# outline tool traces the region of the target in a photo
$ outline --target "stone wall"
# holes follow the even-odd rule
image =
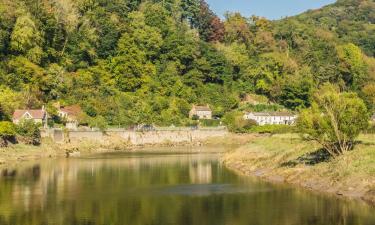
[[[133,144],[137,145],[150,144],[159,144],[169,142],[173,143],[192,142],[203,140],[212,137],[221,137],[227,134],[227,130],[199,130],[177,131],[171,131],[165,130],[167,131],[150,131],[144,132],[124,131],[120,132],[116,131],[112,132],[110,131],[106,133],[110,136],[118,136],[128,141]]]
[[[72,141],[89,140],[98,141],[102,141],[104,136],[103,132],[101,131],[95,131],[88,130],[90,131],[84,131],[75,130],[71,131],[67,131],[67,140]]]
[[[154,144],[159,144],[169,142],[173,143],[192,142],[200,141],[208,138],[215,137],[223,137],[228,133],[226,129],[222,128],[223,129],[199,129],[195,130],[189,129],[178,129],[147,131],[142,132],[140,131],[132,131],[120,129],[110,129],[105,132],[99,131],[69,131],[65,132],[65,141],[75,142],[83,140],[98,141],[104,141],[109,139],[112,137],[117,139],[120,138],[130,143],[135,145]],[[56,142],[60,142],[62,140],[61,135],[56,134],[61,132],[55,132],[54,138]]]

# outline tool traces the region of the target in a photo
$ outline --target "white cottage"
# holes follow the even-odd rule
[[[256,121],[257,124],[261,126],[266,125],[292,125],[296,122],[297,116],[291,113],[287,112],[249,112],[244,115],[244,119],[247,120],[252,120]]]

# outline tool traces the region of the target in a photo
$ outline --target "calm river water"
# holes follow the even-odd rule
[[[223,167],[218,161],[219,154],[215,153],[127,153],[112,153],[72,159],[47,160],[37,163],[25,163],[20,167],[4,170],[0,179],[0,224],[19,225],[38,224],[51,224],[66,225],[73,224],[92,225],[96,224],[105,225],[375,225],[375,209],[362,203],[341,200],[285,186],[273,185],[250,178],[239,176]]]

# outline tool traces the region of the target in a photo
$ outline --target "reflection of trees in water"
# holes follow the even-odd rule
[[[301,191],[287,188],[268,191],[256,191],[270,186],[255,182],[250,184],[249,189],[254,189],[253,193],[242,193],[200,196],[160,195],[159,190],[184,184],[201,184],[216,183],[241,185],[244,181],[223,168],[216,163],[212,163],[216,156],[182,155],[178,156],[174,155],[153,156],[142,155],[119,159],[115,158],[99,159],[75,159],[53,160],[25,168],[17,168],[13,176],[2,177],[0,187],[0,224],[44,224],[48,221],[58,224],[125,224],[125,220],[130,224],[165,224],[169,223],[180,224],[257,224],[261,225],[278,224],[282,225],[293,224],[312,224],[316,225],[337,224],[347,225],[351,224],[368,225],[359,215],[366,217],[374,217],[371,210],[366,207],[360,207],[354,203],[343,204],[340,200],[324,198]],[[4,174],[13,174],[11,171]]]

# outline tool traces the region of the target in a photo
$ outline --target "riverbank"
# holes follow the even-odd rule
[[[245,175],[258,177],[273,182],[279,182],[286,183],[321,192],[328,193],[355,199],[361,199],[371,204],[375,205],[375,135],[361,135],[359,139],[360,143],[356,146],[354,150],[344,155],[334,159],[328,157],[323,151],[319,151],[320,146],[313,142],[302,141],[297,135],[291,134],[282,134],[284,135],[265,136],[252,139],[250,142],[226,154],[222,159],[224,164],[228,167]]]
[[[128,152],[142,151],[145,149],[164,147],[187,147],[208,146],[213,148],[217,147],[229,149],[236,148],[247,143],[251,138],[247,135],[242,135],[228,134],[222,137],[208,138],[203,140],[188,142],[179,142],[165,141],[161,143],[151,144],[142,144],[134,145],[122,138],[114,136],[107,137],[100,141],[86,140],[82,140],[78,142],[64,143],[56,143],[48,138],[43,138],[41,146],[33,146],[21,144],[10,145],[6,148],[0,148],[0,167],[9,167],[27,161],[38,160],[46,158],[73,157],[85,155],[119,151]]]

